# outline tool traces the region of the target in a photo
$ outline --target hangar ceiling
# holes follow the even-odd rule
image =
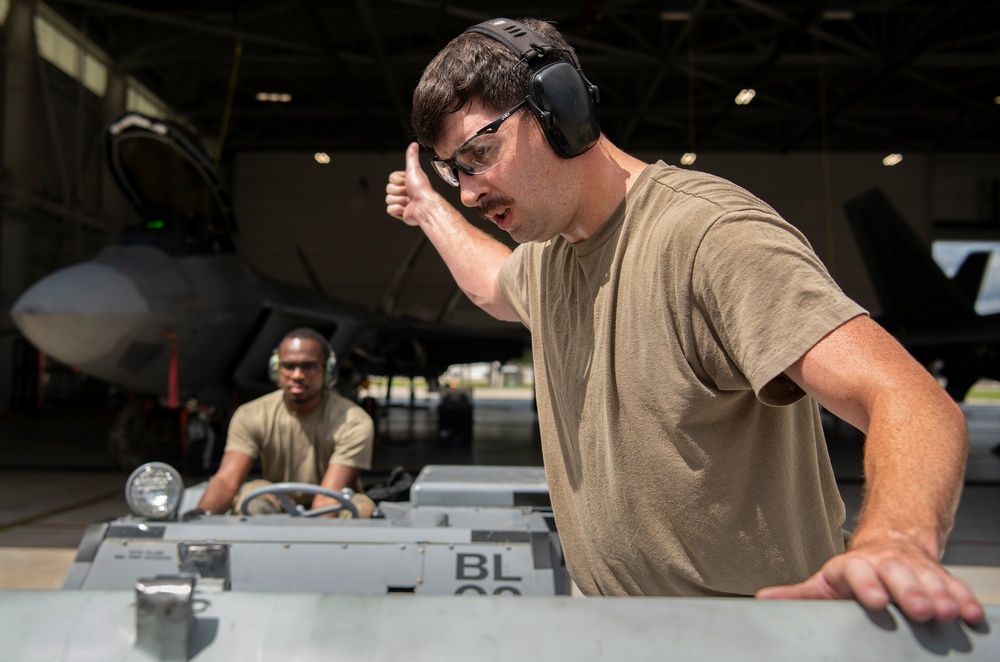
[[[137,77],[210,139],[222,135],[227,152],[267,150],[396,151],[411,139],[408,118],[411,91],[425,64],[451,38],[471,24],[496,16],[531,16],[556,21],[578,51],[586,73],[601,89],[600,113],[606,134],[625,149],[680,153],[691,150],[788,153],[814,150],[849,151],[1000,152],[1000,2],[976,0],[843,0],[836,2],[793,0],[546,0],[490,3],[437,0],[243,0],[148,0],[140,3],[91,0],[47,0],[49,4],[113,56],[120,72]],[[259,91],[292,95],[287,104],[257,100]],[[748,106],[733,103],[737,93],[751,87],[757,94]]]

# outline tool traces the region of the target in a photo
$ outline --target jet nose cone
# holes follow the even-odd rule
[[[11,315],[22,332],[35,346],[59,360],[85,369],[87,363],[110,353],[131,331],[149,311],[149,306],[131,278],[110,266],[92,262],[73,266],[59,271],[40,280],[23,293],[11,308]]]

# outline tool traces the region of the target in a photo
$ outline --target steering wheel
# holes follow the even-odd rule
[[[326,514],[338,512],[345,508],[355,519],[360,517],[357,507],[352,503],[351,498],[355,492],[345,487],[342,493],[308,483],[288,482],[280,482],[258,488],[246,495],[242,502],[240,510],[240,515],[251,515],[247,508],[250,502],[257,498],[267,494],[275,496],[288,514],[297,517],[315,517]],[[296,503],[287,495],[291,492],[296,492],[329,497],[338,501],[339,505],[308,510]]]

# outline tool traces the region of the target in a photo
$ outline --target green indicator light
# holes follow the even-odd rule
[[[157,221],[148,221],[146,224],[147,229],[162,229],[166,226],[163,220],[159,220]]]

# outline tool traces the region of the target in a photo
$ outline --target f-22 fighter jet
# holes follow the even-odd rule
[[[237,222],[211,162],[176,125],[129,112],[107,125],[107,162],[119,186],[140,214],[141,224],[124,232],[117,244],[105,248],[96,258],[55,272],[35,283],[17,300],[10,313],[21,331],[35,346],[52,357],[83,372],[135,392],[164,398],[169,395],[225,406],[233,401],[234,389],[244,401],[274,388],[267,378],[268,357],[285,333],[298,326],[311,326],[328,337],[339,361],[341,387],[351,391],[366,375],[424,376],[433,384],[449,365],[482,361],[505,361],[522,355],[529,339],[524,329],[475,330],[393,316],[339,301],[320,292],[276,282],[259,274],[236,252],[233,240]]]

